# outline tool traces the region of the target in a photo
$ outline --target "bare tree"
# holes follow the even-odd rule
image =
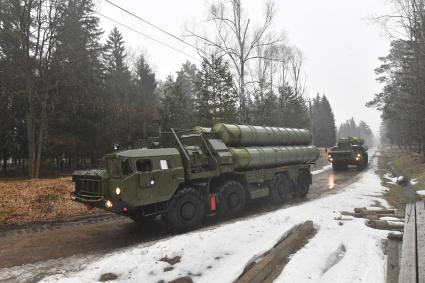
[[[301,50],[295,47],[293,48],[292,49],[291,55],[289,58],[289,62],[291,71],[291,75],[292,85],[294,92],[297,96],[300,96],[304,94],[305,90],[305,82],[303,79],[302,73],[303,57]]]
[[[193,30],[186,29],[189,35],[201,41],[207,47],[215,49],[227,56],[235,71],[236,89],[239,95],[239,117],[244,124],[248,119],[248,104],[249,98],[247,95],[247,81],[248,65],[249,61],[258,57],[255,51],[259,48],[275,44],[281,41],[281,37],[266,37],[272,23],[275,13],[274,1],[266,2],[264,19],[261,25],[257,27],[252,27],[251,19],[246,14],[243,8],[240,0],[227,0],[214,3],[211,5],[207,22],[212,24],[216,32],[216,36],[214,38],[202,35]]]

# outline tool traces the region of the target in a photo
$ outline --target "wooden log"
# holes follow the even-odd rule
[[[387,242],[387,283],[397,283],[398,281],[399,267],[399,241],[395,240],[390,240],[390,238]]]
[[[396,211],[393,209],[387,209],[373,210],[369,210],[365,208],[355,208],[354,211],[355,213],[372,214],[396,214]]]
[[[379,220],[368,220],[366,223],[366,225],[372,228],[384,230],[390,230],[403,231],[404,225],[403,223],[399,223],[391,221]]]
[[[410,203],[406,205],[405,216],[404,234],[403,236],[402,249],[400,261],[399,283],[417,283],[416,271],[417,273],[416,258],[416,230],[415,203]]]
[[[343,215],[348,216],[352,216],[358,218],[366,218],[369,216],[371,216],[371,218],[382,217],[389,217],[404,218],[404,215],[392,214],[375,214],[357,213],[353,212],[341,211],[340,214]]]
[[[389,233],[387,237],[390,240],[398,241],[402,241],[403,240],[403,236],[402,234],[394,233]]]
[[[425,283],[425,201],[416,202],[416,226],[417,236],[416,240],[417,246],[417,257],[418,261],[417,265],[418,273],[418,283]]]
[[[313,236],[315,232],[312,221],[307,221],[303,224],[298,226],[298,227],[276,246],[265,256],[243,274],[234,282],[241,283],[258,283],[263,282],[266,277],[272,272],[275,267],[291,254],[292,254],[305,245],[309,238]]]

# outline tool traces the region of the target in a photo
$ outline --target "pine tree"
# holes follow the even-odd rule
[[[188,62],[182,65],[181,69],[178,73],[175,82],[171,76],[168,76],[166,80],[161,87],[162,98],[161,113],[164,127],[167,129],[171,127],[185,129],[191,129],[194,125],[195,117],[195,105],[194,101],[195,83],[197,70],[195,65],[194,65]]]
[[[324,94],[321,98],[318,93],[314,100],[313,105],[313,117],[314,121],[313,126],[313,140],[315,145],[321,147],[329,147],[334,145],[336,141],[336,128],[334,115],[332,109],[328,100]]]
[[[204,126],[210,126],[217,122],[223,122],[232,123],[236,121],[237,117],[237,107],[236,105],[238,97],[234,90],[233,85],[232,77],[230,72],[228,63],[223,61],[223,57],[212,55],[210,58],[204,58],[202,63],[201,68],[196,77],[196,87],[195,98],[196,114],[198,122],[197,124]]]
[[[101,62],[102,48],[100,41],[102,32],[99,28],[99,19],[93,15],[94,4],[92,0],[68,0],[65,14],[58,28],[58,43],[55,55],[55,63],[56,73],[61,79],[57,89],[61,95],[57,97],[55,102],[58,110],[58,114],[52,127],[51,134],[55,136],[52,140],[57,155],[63,155],[70,156],[70,167],[74,168],[78,166],[80,155],[90,156],[94,164],[101,154],[103,142],[102,137],[102,128],[98,126],[98,122],[102,120],[104,113],[105,103],[103,95],[103,66]]]
[[[143,55],[141,55],[136,64],[135,70],[136,74],[135,83],[135,95],[133,103],[135,104],[134,122],[133,125],[137,131],[137,138],[146,138],[149,132],[156,130],[151,127],[149,130],[148,125],[151,125],[160,118],[158,111],[159,100],[156,94],[156,90],[158,83],[155,74]]]

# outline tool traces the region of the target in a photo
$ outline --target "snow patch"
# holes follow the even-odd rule
[[[0,270],[0,279],[15,278],[19,281],[26,275],[39,276],[41,282],[97,282],[102,274],[111,273],[118,275],[116,282],[148,282],[169,281],[189,275],[194,282],[234,282],[240,275],[248,264],[256,260],[269,250],[295,225],[311,220],[319,231],[303,248],[292,256],[289,262],[275,282],[351,282],[355,281],[370,282],[385,282],[385,258],[381,243],[386,239],[387,231],[371,229],[364,224],[364,219],[355,218],[340,225],[340,221],[335,220],[341,210],[351,211],[355,208],[371,206],[377,202],[387,208],[390,206],[380,198],[384,189],[380,184],[380,179],[371,169],[362,173],[360,180],[333,194],[314,200],[287,207],[268,213],[214,227],[206,227],[201,230],[123,249],[87,260],[87,257],[69,259],[76,268],[72,269],[67,267],[66,259],[50,261],[51,270],[40,275],[36,267],[47,263],[27,265]],[[171,258],[179,255],[180,260],[170,268],[170,264],[160,260],[166,257]]]
[[[420,191],[416,191],[416,194],[420,196],[421,197],[425,197],[425,190],[418,190]]]
[[[413,178],[415,179],[411,179],[410,182],[411,185],[416,185],[418,183],[417,179]]]

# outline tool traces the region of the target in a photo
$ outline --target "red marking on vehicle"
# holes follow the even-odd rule
[[[90,204],[86,204],[86,208],[88,212],[89,211],[93,210],[94,206],[93,206]]]
[[[216,210],[216,199],[214,194],[211,194],[210,197],[210,208],[212,212],[215,212]]]

